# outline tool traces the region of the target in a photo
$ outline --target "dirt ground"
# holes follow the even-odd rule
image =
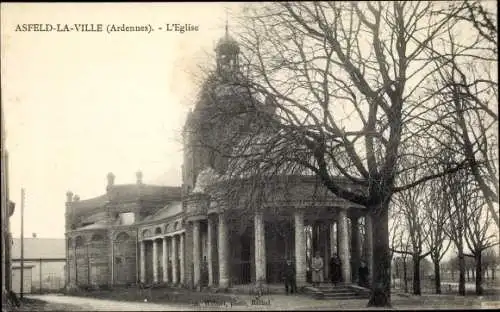
[[[270,295],[266,298],[267,304],[263,305],[252,304],[252,298],[248,295],[242,295],[238,296],[242,304],[232,306],[227,304],[202,302],[195,304],[184,304],[154,300],[133,301],[87,297],[82,297],[59,295],[38,295],[29,297],[50,302],[42,309],[23,309],[18,311],[94,311],[221,311],[238,310],[261,311],[306,310],[388,310],[384,308],[366,308],[367,299],[345,300],[316,300],[306,296]],[[420,296],[393,294],[392,299],[392,309],[402,310],[439,309],[474,309],[487,308],[492,309],[500,307],[500,297],[462,297],[454,295],[424,295]]]

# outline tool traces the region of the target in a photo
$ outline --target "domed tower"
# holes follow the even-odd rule
[[[215,49],[216,55],[217,69],[217,73],[221,78],[226,79],[230,79],[235,76],[235,74],[239,73],[239,58],[240,48],[236,40],[229,35],[228,25],[226,22],[225,34],[218,42]]]
[[[189,113],[183,131],[184,143],[183,190],[186,195],[195,187],[198,175],[204,170],[211,168],[218,174],[224,174],[227,168],[227,151],[231,151],[241,131],[249,122],[251,116],[247,113],[255,104],[255,100],[240,69],[239,55],[241,51],[239,43],[230,35],[227,23],[226,22],[225,32],[221,39],[217,42],[215,50],[216,54],[216,70],[208,76],[201,89],[193,111]]]

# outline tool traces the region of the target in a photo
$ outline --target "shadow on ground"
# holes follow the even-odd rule
[[[36,299],[30,298],[24,298],[19,300],[20,305],[18,306],[11,304],[2,304],[2,311],[10,312],[33,311],[75,311],[82,310],[78,306],[66,304],[56,304],[47,302],[43,300]]]
[[[141,289],[129,287],[131,288],[115,288],[112,290],[74,290],[66,292],[67,295],[83,297],[88,297],[96,299],[102,299],[123,301],[161,303],[200,305],[217,305],[221,306],[225,305],[238,306],[246,305],[246,302],[235,295],[222,293],[202,292],[198,292],[186,289],[169,287]]]

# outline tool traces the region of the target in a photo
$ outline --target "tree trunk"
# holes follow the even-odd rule
[[[465,270],[466,272],[465,264],[465,260],[464,255],[462,250],[459,250],[458,260],[459,262],[459,295],[465,296]]]
[[[385,202],[380,204],[376,207],[369,207],[372,215],[373,229],[372,235],[373,239],[373,253],[372,257],[373,265],[373,276],[372,291],[368,306],[385,307],[391,307],[391,291],[390,287],[391,281],[390,244],[389,246],[389,212],[389,199]]]
[[[434,262],[433,260],[434,266],[434,272],[435,290],[436,294],[441,294],[441,289],[440,270],[439,260],[435,260]]]
[[[407,269],[406,258],[403,258],[403,273],[404,285],[404,289],[405,293],[408,293],[408,286]]]
[[[482,258],[481,251],[479,251],[479,252],[475,254],[475,281],[476,295],[481,295],[483,294],[482,281]]]
[[[495,269],[496,265],[493,265],[491,271],[491,279],[494,280],[495,278]]]
[[[451,269],[452,280],[454,281],[455,279],[455,270],[453,269]]]
[[[420,258],[417,254],[412,256],[413,262],[413,294],[417,295],[421,295],[420,273]]]

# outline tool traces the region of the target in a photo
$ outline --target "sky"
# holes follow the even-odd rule
[[[224,27],[228,16],[231,31],[231,15],[237,15],[244,3],[213,2],[209,3],[81,3],[1,3],[1,47],[2,101],[7,132],[6,145],[9,155],[9,198],[16,203],[16,210],[11,220],[11,231],[14,237],[20,237],[21,187],[26,190],[24,222],[24,235],[29,238],[33,232],[42,238],[64,238],[65,193],[70,190],[85,200],[105,193],[107,172],[114,172],[116,184],[135,183],[135,173],[142,170],[145,183],[177,186],[181,186],[182,149],[180,131],[196,94],[196,85],[190,73],[195,72],[198,64],[215,61],[207,58],[207,52],[212,52],[216,42],[224,35]],[[90,23],[138,25],[151,24],[155,29],[167,23],[191,24],[199,26],[199,30],[185,33],[155,31],[149,34],[142,32],[97,33],[59,32],[15,32],[17,25],[31,23],[69,24]]]
[[[65,193],[70,190],[82,199],[95,197],[105,192],[107,172],[114,172],[116,184],[135,183],[135,173],[142,170],[145,183],[180,186],[182,158],[181,130],[187,113],[193,104],[196,86],[190,73],[195,72],[198,63],[209,61],[206,54],[212,52],[217,40],[223,36],[228,15],[231,29],[231,15],[236,14],[243,3],[210,3],[87,3],[83,4],[67,3],[1,3],[1,41],[2,106],[5,112],[6,145],[9,155],[9,198],[16,203],[16,210],[11,220],[11,231],[14,237],[20,237],[20,218],[21,188],[25,188],[24,235],[29,238],[34,233],[43,238],[64,238]],[[139,32],[15,32],[17,24],[93,24],[141,25],[150,24],[158,30],[151,33]],[[199,25],[199,30],[183,33],[161,31],[157,29],[166,23]]]

